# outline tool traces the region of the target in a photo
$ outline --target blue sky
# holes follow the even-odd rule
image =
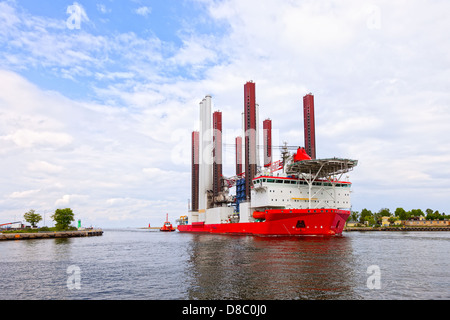
[[[148,75],[130,71],[133,68],[142,68],[155,75],[164,77],[164,81],[172,81],[171,78],[192,78],[201,77],[203,71],[207,69],[207,63],[193,67],[188,61],[177,64],[169,60],[193,37],[206,37],[219,35],[224,32],[219,24],[214,24],[204,17],[206,11],[202,2],[174,1],[104,1],[99,3],[88,1],[84,3],[61,1],[55,4],[50,1],[37,2],[33,1],[3,2],[15,14],[20,16],[21,23],[15,24],[16,32],[8,34],[4,39],[8,43],[5,54],[17,57],[16,67],[21,67],[25,76],[45,89],[55,89],[67,96],[79,98],[87,93],[91,94],[92,86],[104,88],[109,84],[139,76],[144,82]],[[67,11],[71,5],[81,9],[82,14],[73,14]],[[79,28],[71,29],[66,24],[79,19]],[[45,52],[39,52],[42,48],[33,47],[34,44],[46,46]],[[10,41],[15,37],[23,38],[23,42]],[[39,37],[42,43],[34,41]],[[52,57],[56,52],[60,57]],[[36,55],[29,56],[30,51]],[[34,59],[44,58],[38,62]]]
[[[302,96],[311,91],[315,96],[318,157],[345,157],[359,160],[359,166],[349,175],[353,183],[353,209],[367,208],[376,211],[382,208],[429,208],[449,213],[450,143],[448,128],[450,121],[450,46],[447,33],[450,23],[446,14],[450,6],[447,1],[303,1],[257,0],[112,1],[0,1],[0,175],[0,223],[20,219],[30,208],[49,216],[58,207],[71,207],[84,224],[105,227],[132,227],[160,223],[167,213],[174,219],[185,213],[190,195],[189,134],[198,126],[198,104],[207,93],[213,96],[214,109],[223,111],[225,142],[230,144],[240,132],[243,86],[247,80],[255,80],[261,120],[271,117],[278,144],[303,145]],[[225,175],[233,175],[233,149],[225,146]],[[69,27],[77,20],[80,28]]]

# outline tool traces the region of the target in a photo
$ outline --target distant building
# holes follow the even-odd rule
[[[390,217],[386,216],[384,216],[383,215],[382,220],[381,226],[384,227],[385,227],[393,225],[401,225],[402,223],[402,221],[400,220],[396,220],[392,223],[388,220],[392,217],[388,216]]]
[[[439,227],[450,226],[450,220],[444,219],[446,220],[427,220],[422,216],[418,216],[420,217],[416,217],[406,220],[402,221],[402,224],[406,226],[437,226]]]
[[[360,225],[361,224],[357,221],[349,220],[351,221],[347,221],[346,224],[347,227],[356,227]]]

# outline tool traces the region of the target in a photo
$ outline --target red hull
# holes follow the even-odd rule
[[[175,231],[177,230],[171,226],[173,225],[167,226],[164,225],[164,226],[160,228],[160,231],[166,232],[170,232]]]
[[[177,229],[181,232],[211,233],[228,234],[270,235],[275,236],[321,235],[338,235],[342,233],[346,221],[351,212],[346,210],[326,209],[281,209],[279,210],[267,210],[265,213],[266,220],[262,222],[236,223],[212,224],[205,224],[201,222],[185,225],[179,225]]]

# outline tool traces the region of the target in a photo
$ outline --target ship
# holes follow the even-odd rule
[[[166,214],[166,220],[164,224],[160,229],[160,231],[167,232],[172,232],[176,231],[176,230],[169,221],[168,218],[168,214]]]
[[[217,110],[210,121],[211,95],[206,96],[200,104],[200,131],[192,133],[192,206],[186,215],[177,220],[179,232],[268,236],[305,236],[309,235],[332,236],[341,235],[347,220],[351,213],[351,183],[347,174],[359,163],[356,159],[334,158],[315,159],[315,150],[314,123],[310,121],[314,111],[313,105],[304,98],[305,126],[305,147],[295,146],[293,152],[288,151],[293,148],[285,143],[281,148],[281,159],[274,162],[271,156],[271,122],[264,121],[264,165],[259,164],[257,148],[258,144],[257,106],[255,102],[255,86],[251,80],[244,88],[244,106],[243,121],[244,139],[236,136],[236,175],[228,178],[222,175],[221,149],[222,139],[221,115]],[[240,160],[241,150],[245,155],[245,160]],[[245,139],[245,152],[240,142]],[[229,195],[231,189],[235,189],[235,194]]]

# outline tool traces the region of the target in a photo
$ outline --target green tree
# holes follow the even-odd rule
[[[438,217],[437,216],[431,209],[431,212],[427,209],[426,213],[427,211],[426,219],[429,220],[434,220]]]
[[[396,217],[397,217],[401,220],[407,220],[409,217],[408,213],[402,208],[398,207],[400,208],[396,208],[395,213],[394,213]]]
[[[379,213],[380,212],[374,212],[372,218],[373,222],[372,224],[374,225],[382,224],[381,223],[381,217]],[[369,219],[369,223],[370,225],[371,223]]]
[[[359,220],[360,223],[365,223],[363,222],[368,221],[369,218],[373,217],[373,215],[371,211],[367,209],[364,208],[361,212]]]
[[[35,210],[30,210],[24,214],[24,219],[34,227],[35,227],[38,222],[42,220],[42,216],[39,214],[35,213]]]
[[[354,221],[354,222],[358,221],[359,217],[359,212],[357,211],[352,211],[352,212],[347,221]]]
[[[387,208],[383,208],[378,211],[378,212],[374,214],[374,217],[376,224],[381,225],[382,223],[382,217],[390,217],[391,215],[391,213],[389,209]]]
[[[53,215],[51,216],[54,221],[56,222],[55,227],[59,230],[67,230],[70,225],[74,220],[74,215],[73,211],[69,208],[65,208],[67,209],[57,209]]]
[[[385,217],[383,216],[390,217],[391,215],[391,213],[389,209],[387,208],[382,208],[382,210],[381,208],[379,212],[378,212],[381,217]]]
[[[411,216],[416,217],[421,216],[425,216],[423,211],[420,209],[413,209],[410,211],[411,215]]]
[[[368,223],[369,226],[374,226],[376,224],[376,220],[375,220],[374,216],[366,216],[365,218]]]
[[[442,214],[441,215],[437,209],[434,213],[431,209],[431,213],[430,211],[427,211],[427,214],[426,219],[429,220],[444,220],[445,218],[445,213]]]

